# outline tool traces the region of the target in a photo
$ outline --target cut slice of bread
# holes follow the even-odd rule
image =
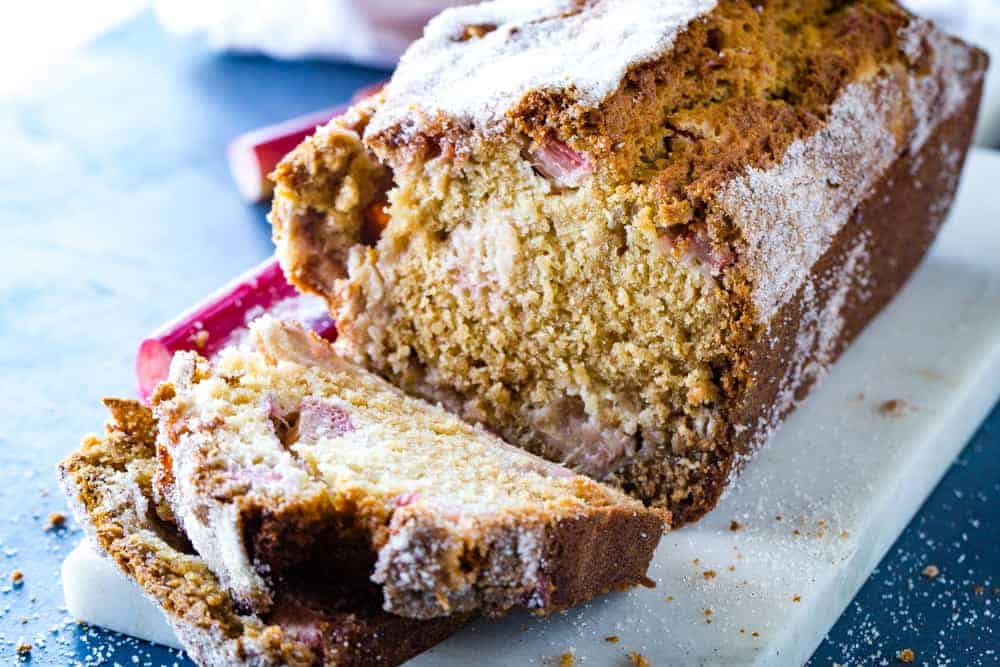
[[[79,449],[60,464],[61,482],[77,518],[100,549],[162,609],[177,637],[198,665],[228,667],[397,665],[448,637],[469,618],[465,615],[422,621],[387,614],[379,608],[379,590],[372,584],[357,586],[318,585],[308,573],[289,579],[268,614],[242,614],[204,560],[195,554],[176,526],[157,517],[151,487],[156,465],[154,454],[155,422],[150,410],[134,400],[105,399],[112,416],[103,437],[87,436]]]
[[[306,568],[320,580],[370,578],[383,588],[385,610],[418,619],[473,611],[494,615],[519,605],[546,613],[580,603],[600,593],[646,582],[645,571],[669,517],[617,491],[515,448],[431,404],[411,398],[387,382],[340,359],[328,343],[294,325],[263,317],[252,326],[256,349],[229,349],[213,364],[190,353],[176,355],[168,380],[152,398],[159,425],[157,445],[161,466],[156,488],[203,558],[240,600],[259,611],[270,607],[288,575]]]

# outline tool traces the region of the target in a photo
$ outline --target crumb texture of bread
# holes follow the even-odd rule
[[[242,614],[235,608],[228,592],[175,526],[156,517],[151,486],[157,464],[155,456],[156,423],[149,408],[133,400],[105,399],[112,416],[102,437],[87,436],[78,450],[59,465],[61,483],[76,516],[98,548],[161,609],[190,656],[203,667],[250,667],[389,666],[401,663],[452,634],[468,619],[462,615],[422,622],[391,615],[381,610],[377,588],[354,590],[318,586],[307,576],[289,582],[267,615]]]
[[[343,246],[311,220],[340,197],[337,187],[308,191],[280,170],[272,219],[284,267],[334,262],[336,271],[291,276],[297,287],[326,297],[338,326],[340,354],[416,394],[490,429],[506,441],[622,489],[647,503],[670,510],[676,524],[696,519],[713,506],[750,447],[758,445],[842,350],[854,311],[874,315],[857,296],[871,292],[877,261],[900,267],[886,278],[896,291],[914,266],[906,249],[874,244],[873,227],[890,221],[856,216],[877,190],[911,186],[883,179],[902,160],[918,171],[923,155],[942,160],[936,202],[950,203],[969,139],[957,129],[946,147],[931,145],[946,123],[974,119],[986,57],[887,0],[786,0],[761,5],[740,1],[659,3],[642,26],[640,3],[581,2],[495,5],[456,9],[432,24],[380,97],[370,100],[350,139],[391,174],[381,195],[388,220],[375,239]],[[548,61],[553,36],[579,32],[594,40],[622,38],[630,25],[637,39],[601,67],[586,68],[587,59]],[[469,58],[455,73],[493,58],[498,85],[483,93],[476,86],[439,88],[463,53]],[[899,222],[926,246],[923,230],[936,230],[945,212],[938,206]],[[285,164],[316,160],[320,146],[306,143]],[[837,244],[840,266],[824,264]]]
[[[169,379],[152,398],[159,425],[158,447],[173,472],[160,491],[197,550],[241,600],[256,609],[268,609],[286,573],[335,554],[384,587],[386,611],[417,618],[478,611],[495,615],[520,605],[546,612],[571,606],[603,592],[640,584],[667,517],[664,512],[651,510],[621,492],[529,454],[437,407],[409,397],[386,381],[337,357],[328,343],[291,324],[264,317],[252,325],[257,349],[232,348],[211,364],[190,353],[176,355]]]

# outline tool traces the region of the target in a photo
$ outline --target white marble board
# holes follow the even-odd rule
[[[928,258],[896,300],[867,328],[803,405],[786,421],[768,446],[748,466],[734,489],[705,520],[664,537],[649,573],[658,586],[604,597],[583,607],[545,619],[517,613],[500,622],[478,622],[411,662],[416,666],[547,664],[571,650],[578,665],[621,665],[629,652],[637,651],[656,665],[784,665],[805,663],[1000,395],[1000,154],[979,149],[971,156],[956,208]],[[158,611],[101,558],[81,546],[64,563],[63,576],[68,612],[88,622],[170,645],[175,644]]]

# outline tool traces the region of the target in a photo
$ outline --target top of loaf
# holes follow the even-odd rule
[[[447,10],[428,24],[423,37],[405,53],[387,89],[386,102],[373,116],[368,132],[376,133],[392,128],[417,131],[424,125],[441,120],[486,131],[496,128],[529,91],[558,90],[582,109],[595,107],[616,90],[630,67],[656,59],[672,48],[675,39],[691,21],[715,8],[716,0],[512,0],[491,2]]]

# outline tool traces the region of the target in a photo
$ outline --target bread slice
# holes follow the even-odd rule
[[[675,525],[696,519],[712,508],[737,471],[917,266],[950,207],[974,123],[987,56],[884,0],[746,2],[742,0],[546,0],[534,3],[491,2],[444,12],[408,51],[384,92],[317,132],[278,166],[272,221],[281,265],[299,288],[326,297],[339,329],[338,352],[408,390],[499,433],[506,440],[673,512]],[[371,220],[388,225],[373,237]]]
[[[200,666],[280,667],[397,665],[449,636],[468,619],[460,615],[421,622],[392,615],[380,610],[380,593],[375,586],[322,585],[307,574],[289,580],[267,615],[242,613],[233,603],[228,592],[175,526],[158,518],[151,487],[156,468],[155,447],[156,424],[150,410],[135,400],[105,399],[112,416],[103,437],[87,436],[79,449],[59,465],[61,482],[77,519],[100,550],[161,609],[186,651]]]
[[[241,601],[256,609],[269,609],[288,574],[306,567],[323,579],[371,579],[382,586],[385,610],[416,619],[475,611],[494,615],[518,605],[546,613],[580,603],[600,593],[646,582],[645,571],[668,518],[663,511],[651,510],[622,493],[515,448],[435,406],[408,397],[387,382],[338,358],[327,342],[295,326],[265,316],[251,326],[257,349],[229,349],[213,365],[189,352],[175,355],[168,380],[151,399],[159,426],[157,445],[162,467],[156,486],[201,556]]]

